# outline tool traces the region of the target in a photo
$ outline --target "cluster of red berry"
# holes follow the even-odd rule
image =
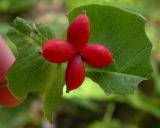
[[[56,39],[48,40],[42,47],[42,55],[49,61],[55,63],[62,63],[68,61],[65,77],[65,79],[68,91],[78,88],[83,82],[85,77],[85,69],[84,62],[85,62],[94,67],[98,68],[102,68],[112,63],[112,55],[110,51],[105,47],[99,44],[87,44],[88,41],[90,36],[90,22],[88,17],[86,14],[82,13],[73,20],[68,29],[67,37],[67,41]],[[6,78],[6,75],[10,67],[14,62],[15,58],[13,54],[3,39],[0,36],[0,53],[1,51],[0,58],[0,105],[7,107],[12,107],[16,106],[22,102],[23,100],[19,100],[14,97],[11,93],[8,88],[8,82]]]
[[[85,62],[93,67],[98,68],[102,68],[112,63],[112,53],[104,46],[100,44],[86,44],[89,40],[90,36],[90,22],[88,17],[85,13],[81,13],[80,15],[76,17],[70,25],[67,32],[67,41],[66,41],[59,39],[53,39],[46,41],[42,47],[42,54],[46,60],[47,60],[54,63],[62,63],[68,61],[67,67],[65,75],[65,81],[67,86],[67,90],[70,91],[79,87],[83,82],[85,78],[85,69],[84,62]]]

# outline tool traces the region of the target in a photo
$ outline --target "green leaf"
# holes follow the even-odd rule
[[[17,47],[18,51],[18,55],[16,57],[16,62],[11,68],[8,74],[9,84],[10,84],[10,88],[15,95],[16,97],[21,98],[29,92],[32,91],[40,91],[45,89],[45,83],[47,82],[48,78],[48,73],[53,69],[53,65],[52,65],[46,61],[44,61],[44,60],[40,54],[40,43],[35,41],[34,38],[35,37],[30,37],[30,33],[34,32],[35,30],[33,29],[32,31],[32,25],[20,18],[17,18],[13,23],[11,28],[8,34],[9,37]]]
[[[49,39],[53,39],[51,38],[55,37],[55,32],[54,31],[49,25],[45,24],[37,24],[36,26],[38,29],[42,37],[43,35],[43,38]]]
[[[107,68],[103,69],[94,69],[90,67],[87,68],[87,76],[91,78],[92,80],[96,82],[105,90],[106,94],[118,93],[123,94],[128,94],[132,93],[136,89],[138,84],[142,81],[150,77],[152,70],[150,60],[151,44],[146,36],[145,31],[145,19],[141,16],[137,14],[126,11],[113,6],[105,5],[89,4],[91,5],[86,5],[73,9],[69,14],[69,18],[70,22],[78,15],[85,10],[90,19],[91,25],[91,35],[89,43],[102,43],[112,51],[115,62]]]
[[[149,13],[147,12],[151,11],[147,8],[148,2],[144,0],[145,1],[141,0],[143,1],[138,0],[134,1],[136,0],[73,0],[75,1],[71,0],[64,0],[64,1],[66,5],[69,9],[73,9],[73,8],[88,4],[106,4],[115,5],[122,8],[127,9],[138,12],[141,14],[145,14],[145,15]]]
[[[18,52],[15,63],[10,69],[8,74],[9,86],[10,89],[17,98],[21,98],[28,94],[30,92],[40,92],[44,97],[45,114],[49,120],[52,113],[52,108],[54,111],[54,107],[58,104],[59,99],[61,98],[62,92],[63,91],[62,87],[64,84],[64,79],[63,81],[64,75],[61,73],[63,72],[62,68],[58,64],[58,70],[56,64],[50,63],[43,58],[40,52],[41,50],[41,46],[45,41],[49,39],[54,38],[54,33],[50,27],[46,25],[38,25],[29,23],[21,18],[16,18],[18,19],[15,19],[8,33],[8,36],[12,42],[16,45]]]

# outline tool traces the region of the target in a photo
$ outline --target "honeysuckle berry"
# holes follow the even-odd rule
[[[102,68],[112,63],[112,54],[109,50],[109,49],[102,45],[98,44],[87,44],[89,40],[90,34],[90,22],[88,17],[85,13],[81,13],[80,15],[75,18],[69,26],[68,28],[67,35],[67,41],[63,41],[58,39],[54,40],[54,39],[50,41],[50,40],[45,43],[42,48],[42,53],[45,58],[49,61],[56,63],[61,63],[67,61],[68,61],[67,66],[67,68],[65,74],[65,80],[68,92],[69,91],[73,90],[79,87],[83,82],[85,78],[85,68],[84,64],[85,62],[94,67],[98,68]]]
[[[80,15],[76,17],[70,25],[68,29],[67,35],[67,39],[69,43],[70,43],[74,46],[76,50],[80,52],[86,45],[89,39],[90,35],[90,24],[88,16],[84,13],[81,13]]]
[[[7,85],[5,84],[1,86],[0,87],[0,106],[7,107],[15,107],[22,103],[23,101],[24,100],[20,100],[18,99],[14,96],[12,94],[9,90]]]
[[[92,66],[98,68],[102,68],[112,63],[112,54],[107,48],[102,45],[98,44],[88,44],[83,50],[81,53],[81,56],[85,59],[86,63],[87,63]]]
[[[65,41],[58,39],[51,39],[53,40],[48,40],[42,47],[42,51],[44,58],[45,58],[49,61],[55,63],[62,63],[68,60],[73,56],[74,56],[75,52],[75,51],[72,45],[69,43]]]
[[[15,59],[15,58],[13,54],[6,43],[5,43],[4,39],[0,36],[0,83],[5,83],[7,82],[6,77],[6,73],[7,75],[8,70],[13,63],[14,63]]]
[[[82,84],[85,78],[85,68],[84,63],[80,55],[75,55],[68,63],[66,71],[65,79],[67,87],[67,91],[68,89],[69,91],[77,88]]]
[[[20,104],[23,100],[20,99],[20,100],[15,97],[14,96],[9,90],[8,86],[8,82],[6,78],[6,75],[8,71],[11,66],[15,61],[15,57],[10,49],[3,38],[1,36],[0,38],[0,106],[7,107],[14,107]]]

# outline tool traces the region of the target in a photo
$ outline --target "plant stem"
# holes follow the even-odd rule
[[[109,124],[111,122],[112,118],[114,112],[116,107],[116,103],[110,102],[108,105],[107,109],[104,115],[103,121],[105,124]]]
[[[160,94],[160,78],[159,80],[160,75],[158,71],[158,65],[156,61],[152,59],[153,75],[152,74],[154,82],[155,83],[154,86],[154,93],[158,95]]]

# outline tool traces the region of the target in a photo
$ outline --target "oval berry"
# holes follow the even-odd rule
[[[53,40],[48,40],[42,47],[42,54],[44,57],[46,59],[51,62],[56,63],[62,63],[68,60],[72,57],[74,56],[75,52],[74,48],[71,45],[71,44],[65,41],[57,39],[51,39]]]
[[[90,22],[88,16],[84,13],[81,14],[75,18],[71,24],[70,25],[68,29],[67,36],[68,41],[74,46],[77,51],[81,51],[86,45],[89,39],[90,35]]]
[[[21,103],[22,103],[23,100],[19,100],[14,97],[9,90],[7,86],[8,85],[1,85],[0,88],[0,106],[7,107],[13,107],[17,106]]]
[[[0,83],[5,83],[7,82],[6,78],[5,78],[8,71],[11,65],[14,63],[15,59],[15,58],[12,52],[8,46],[5,42],[1,36],[0,39]]]
[[[112,53],[108,50],[110,49],[108,49],[102,45],[98,44],[88,44],[83,50],[81,53],[82,56],[89,65],[94,66],[92,67],[102,68],[112,63]]]
[[[65,78],[67,89],[68,90],[70,91],[71,90],[78,88],[83,82],[85,78],[85,70],[84,63],[81,57],[82,56],[77,55],[73,57],[68,63],[66,71]]]

